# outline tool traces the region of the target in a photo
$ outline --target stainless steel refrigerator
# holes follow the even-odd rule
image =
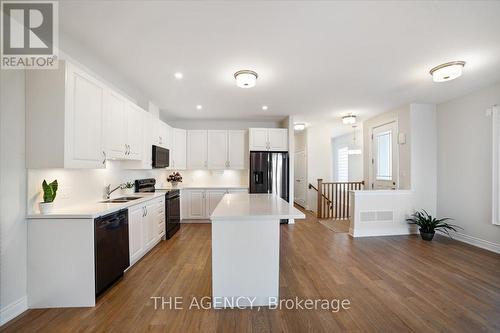
[[[250,193],[272,193],[282,198],[289,203],[289,157],[287,152],[250,152],[250,178],[249,182],[250,186]],[[282,220],[281,223],[288,223],[288,220]]]

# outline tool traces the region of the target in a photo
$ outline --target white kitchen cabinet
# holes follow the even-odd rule
[[[182,129],[174,128],[173,131],[173,152],[170,153],[170,156],[174,156],[171,159],[171,169],[182,170],[186,169],[187,164],[186,163],[186,147],[187,149],[186,142],[187,138],[186,137],[186,130]]]
[[[228,130],[228,163],[227,167],[230,169],[245,169],[247,164],[247,155],[246,130]]]
[[[249,151],[288,151],[288,129],[276,128],[251,128],[249,131]]]
[[[187,219],[198,219],[206,217],[205,190],[190,190],[185,192],[188,198],[187,205]]]
[[[269,150],[272,151],[288,151],[288,129],[278,128],[272,128],[268,129],[268,134]]]
[[[243,188],[212,188],[200,189],[186,188],[182,189],[181,198],[181,202],[182,220],[208,220],[215,209],[226,193],[247,193],[249,189]]]
[[[153,201],[148,201],[144,206],[145,210],[145,214],[142,221],[143,229],[143,235],[145,236],[144,245],[147,252],[150,249],[156,244],[155,241],[157,240],[158,232],[157,234],[158,228],[158,223],[157,214],[155,214],[156,203]]]
[[[138,205],[129,209],[129,225],[128,223],[129,231],[129,245],[130,261],[130,265],[133,265],[142,256],[144,251],[143,228],[143,220],[144,210],[142,205]]]
[[[27,168],[105,168],[103,129],[104,94],[106,87],[101,82],[68,62],[61,61],[57,70],[35,70],[26,72],[26,130]]]
[[[130,160],[141,160],[143,156],[143,114],[145,111],[110,89],[107,89],[105,95],[104,128],[105,147],[106,157],[111,159]]]
[[[224,130],[207,130],[207,153],[208,169],[215,170],[220,170],[228,168],[228,131]]]
[[[249,131],[249,140],[250,150],[253,151],[264,151],[268,150],[268,129],[264,128],[250,128]]]
[[[130,102],[126,104],[127,124],[127,131],[126,129],[127,137],[126,144],[128,149],[125,156],[126,159],[135,160],[141,160],[143,156],[143,114],[143,110]]]
[[[207,190],[206,193],[206,217],[209,218],[223,197],[227,192],[227,190]]]
[[[139,169],[152,169],[152,147],[156,134],[154,130],[156,127],[155,123],[158,119],[155,119],[151,113],[147,112],[142,112],[143,130],[142,155],[141,164],[139,165]]]
[[[126,101],[121,96],[109,89],[107,89],[105,93],[104,129],[105,147],[107,158],[120,159],[124,157],[127,149],[126,144],[126,135],[127,121],[125,105]]]
[[[160,120],[156,120],[156,134],[153,143],[155,145],[160,146],[164,148],[167,148],[168,142],[169,126],[164,122]]]
[[[141,258],[156,245],[163,235],[159,231],[159,226],[165,223],[164,197],[159,197],[145,202],[129,208],[129,241],[130,263],[131,266]]]
[[[187,169],[207,169],[208,165],[207,156],[207,130],[187,130]]]

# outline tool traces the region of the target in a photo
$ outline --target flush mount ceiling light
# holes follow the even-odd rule
[[[236,80],[236,85],[241,88],[250,88],[255,86],[257,81],[258,75],[255,71],[247,70],[240,70],[235,73],[234,76]]]
[[[202,105],[196,105],[196,108],[197,110],[201,110],[203,108]]]
[[[267,105],[264,105],[262,106],[262,110],[265,110],[263,111],[268,110],[268,106]]]
[[[183,73],[179,72],[176,72],[174,75],[175,78],[180,80],[181,79],[183,78]]]
[[[299,131],[301,131],[305,129],[305,124],[303,123],[295,123],[294,126],[294,130]]]
[[[432,75],[434,82],[444,82],[452,80],[461,76],[463,68],[465,65],[465,61],[454,61],[439,65],[435,67],[430,70],[430,74]]]
[[[342,120],[343,124],[350,125],[355,124],[356,122],[356,116],[351,114],[348,115],[344,116],[343,115]]]

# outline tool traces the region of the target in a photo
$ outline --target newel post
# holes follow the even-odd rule
[[[321,203],[323,194],[322,191],[322,185],[323,179],[318,179],[317,194],[317,218],[321,218],[322,209],[322,205]]]

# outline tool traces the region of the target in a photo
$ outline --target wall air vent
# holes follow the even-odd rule
[[[363,222],[393,222],[394,215],[394,211],[363,211],[365,212],[360,212],[360,221]]]

